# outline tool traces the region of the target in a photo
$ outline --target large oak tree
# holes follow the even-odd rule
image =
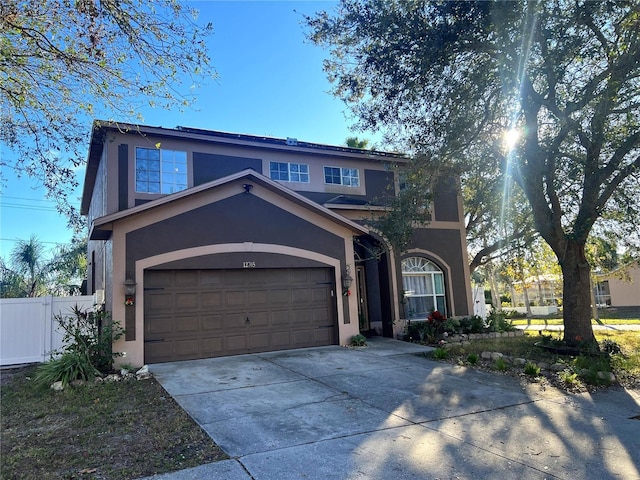
[[[334,93],[349,105],[361,127],[384,130],[388,138],[403,139],[403,150],[426,155],[438,163],[455,165],[462,170],[490,146],[492,155],[526,195],[536,230],[555,252],[563,274],[565,340],[595,341],[592,333],[589,284],[590,266],[585,255],[586,240],[595,228],[615,228],[620,237],[637,237],[640,205],[640,16],[639,2],[560,0],[506,2],[484,1],[441,1],[342,0],[334,13],[321,12],[306,19],[311,41],[331,49],[324,66],[334,85]],[[511,144],[505,149],[503,138],[510,131]]]
[[[74,168],[83,164],[93,116],[99,115],[106,119],[139,120],[140,106],[152,105],[164,108],[189,106],[196,96],[191,87],[214,73],[209,66],[209,58],[205,40],[212,31],[212,25],[197,25],[196,11],[180,0],[49,0],[31,1],[3,0],[0,5],[0,139],[13,153],[3,152],[0,165],[22,175],[31,176],[46,187],[49,197],[58,201],[59,207],[73,219],[73,211],[65,200],[75,181]]]

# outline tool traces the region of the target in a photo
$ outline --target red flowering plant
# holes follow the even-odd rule
[[[444,325],[448,318],[443,315],[438,310],[434,310],[427,318],[427,325],[429,326],[430,334],[436,338],[444,333]]]

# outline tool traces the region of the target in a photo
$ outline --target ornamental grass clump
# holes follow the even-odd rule
[[[101,309],[94,311],[82,310],[76,305],[72,310],[72,315],[64,315],[60,314],[55,317],[60,328],[64,331],[63,342],[64,347],[60,350],[52,352],[53,359],[38,368],[34,379],[36,384],[40,386],[47,386],[59,381],[65,386],[77,380],[90,380],[99,375],[109,373],[113,367],[114,358],[120,354],[112,352],[112,342],[124,335],[124,331],[117,322],[111,321],[109,314]]]

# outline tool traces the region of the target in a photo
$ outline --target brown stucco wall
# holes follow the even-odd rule
[[[127,234],[127,268],[133,269],[133,264],[136,260],[171,251],[213,244],[256,242],[289,246],[317,252],[344,261],[345,256],[343,239],[315,225],[281,209],[251,194],[241,193],[215,203],[207,205],[161,221]]]

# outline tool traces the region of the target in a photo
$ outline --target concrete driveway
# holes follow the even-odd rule
[[[351,349],[338,346],[154,365],[150,369],[159,382],[231,458],[230,460],[154,477],[158,480],[217,479],[509,479],[640,479],[640,392],[620,390],[569,396],[532,387],[523,388],[515,378],[430,361],[416,354],[429,348],[379,337],[370,342],[369,348]]]

